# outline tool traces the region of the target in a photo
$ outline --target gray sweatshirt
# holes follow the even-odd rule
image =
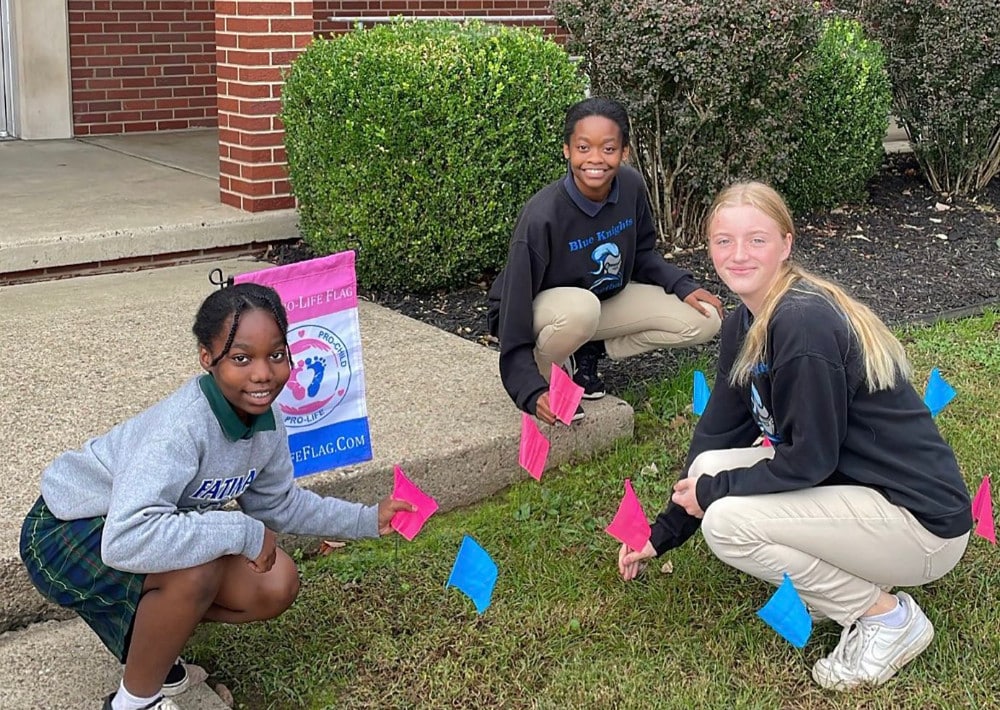
[[[377,508],[317,495],[295,485],[286,431],[280,415],[263,414],[248,428],[227,407],[211,377],[194,378],[152,407],[86,443],[80,450],[63,453],[42,473],[42,496],[53,514],[64,521],[106,515],[101,554],[108,567],[136,573],[156,573],[196,566],[226,555],[241,555],[254,560],[262,551],[265,526],[279,532],[346,539],[378,536]],[[226,503],[236,499],[240,510],[220,510]]]

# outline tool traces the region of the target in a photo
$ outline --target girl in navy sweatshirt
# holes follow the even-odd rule
[[[606,393],[598,374],[598,359],[605,354],[616,360],[660,348],[691,346],[709,341],[719,330],[722,312],[719,298],[697,285],[690,273],[665,260],[657,249],[657,235],[644,182],[639,172],[625,163],[629,154],[629,118],[622,104],[603,98],[589,98],[570,107],[566,115],[563,152],[568,164],[568,174],[537,192],[521,210],[511,241],[506,265],[490,289],[489,329],[500,341],[500,375],[506,391],[519,408],[551,424],[556,422],[548,403],[548,377],[553,363],[566,366],[574,380],[584,388],[584,399],[598,399]]]
[[[910,371],[903,347],[871,310],[849,297],[840,287],[805,271],[789,260],[795,234],[790,212],[779,194],[761,182],[732,185],[717,196],[706,220],[707,239],[715,270],[743,304],[724,321],[716,380],[707,408],[697,425],[684,470],[666,509],[655,518],[650,542],[641,550],[619,549],[619,571],[625,579],[635,578],[645,560],[681,545],[700,527],[711,550],[725,563],[777,586],[786,572],[815,617],[828,617],[845,627],[837,647],[813,666],[812,676],[823,688],[840,689],[883,683],[931,644],[934,628],[913,598],[904,592],[889,593],[894,586],[919,586],[943,577],[958,563],[967,545],[971,523],[970,497],[952,451],[942,438],[926,406],[909,381]],[[770,446],[753,446],[762,436]]]

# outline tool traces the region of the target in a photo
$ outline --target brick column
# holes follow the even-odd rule
[[[283,72],[313,37],[313,0],[216,0],[215,5],[221,202],[251,212],[288,208],[295,206],[287,176],[283,126],[278,118]]]

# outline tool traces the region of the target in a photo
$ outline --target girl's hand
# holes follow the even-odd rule
[[[275,563],[277,550],[276,541],[276,534],[270,529],[265,527],[264,539],[261,551],[257,558],[253,560],[247,560],[249,567],[254,571],[258,573],[265,573],[269,571]]]
[[[622,544],[619,551],[618,560],[618,568],[621,575],[625,581],[629,581],[635,578],[642,572],[646,565],[646,560],[650,559],[656,556],[656,552],[651,543],[648,541],[641,551],[634,551],[626,545]]]
[[[701,509],[696,496],[696,479],[685,478],[676,482],[673,487],[674,492],[671,498],[672,502],[681,507],[690,515],[699,519],[703,517],[704,511]]]
[[[552,412],[549,401],[549,394],[547,390],[546,392],[539,396],[536,402],[536,417],[550,425],[555,424],[557,420],[555,414]]]
[[[716,296],[703,288],[698,288],[682,300],[683,302],[702,313],[705,317],[709,317],[711,313],[706,306],[715,308],[721,320],[724,318],[724,310],[721,300]]]
[[[408,502],[387,497],[378,503],[378,527],[380,535],[385,535],[392,532],[391,521],[395,514],[400,511],[415,512],[417,507]]]

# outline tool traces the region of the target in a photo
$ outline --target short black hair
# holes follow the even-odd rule
[[[607,118],[615,122],[621,130],[623,147],[629,144],[630,136],[630,123],[627,111],[623,105],[617,101],[602,97],[592,97],[583,100],[573,105],[567,110],[564,128],[564,144],[568,145],[578,121],[589,116],[599,116]]]
[[[224,347],[211,363],[213,367],[229,352],[239,323],[241,313],[246,310],[264,310],[271,313],[287,344],[288,321],[286,312],[280,297],[272,287],[246,282],[223,288],[214,292],[207,297],[198,310],[192,330],[199,344],[212,353],[212,343],[223,331],[227,320],[232,316],[232,321]]]

